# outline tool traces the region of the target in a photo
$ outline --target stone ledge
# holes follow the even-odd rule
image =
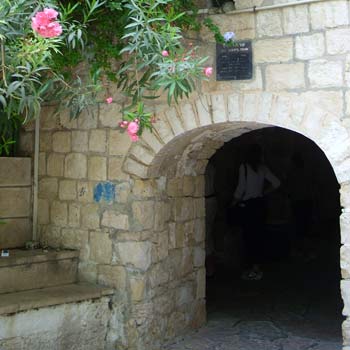
[[[28,264],[39,263],[50,261],[54,261],[61,260],[79,258],[79,251],[72,250],[56,251],[51,251],[45,252],[40,249],[32,250],[10,249],[10,257],[0,257],[0,268],[3,267],[22,265]]]
[[[109,288],[86,284],[87,283],[80,283],[76,284],[72,284],[55,287],[52,287],[21,292],[9,293],[0,295],[0,315],[11,314],[24,311],[52,306],[60,305],[70,303],[74,303],[94,299],[98,299],[105,296],[111,295],[114,293],[113,289]]]

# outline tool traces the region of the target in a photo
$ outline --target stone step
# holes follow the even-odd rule
[[[79,252],[71,250],[69,251],[44,251],[40,249],[34,250],[28,250],[12,249],[9,257],[0,257],[0,294],[5,293],[9,293],[48,287],[75,283],[77,280],[77,269]]]
[[[73,283],[75,284],[70,284],[52,287],[43,288],[11,293],[5,293],[0,295],[0,315],[12,314],[29,310],[70,303],[76,303],[85,300],[92,300],[113,294],[113,289],[89,284],[87,283]]]
[[[111,296],[114,290],[93,285],[79,283],[61,286],[51,287],[13,293],[0,294],[0,349],[13,350],[26,349],[59,350],[73,349],[78,350],[87,350],[106,349],[105,345],[109,328],[108,326],[111,315]]]

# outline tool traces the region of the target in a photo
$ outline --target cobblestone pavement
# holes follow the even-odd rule
[[[317,259],[310,263],[301,262],[295,263],[271,264],[265,267],[264,279],[260,281],[240,281],[238,277],[233,277],[231,283],[227,281],[229,276],[222,271],[220,276],[216,276],[208,283],[207,294],[208,322],[206,326],[197,331],[175,340],[165,350],[338,350],[342,349],[341,332],[341,326],[342,318],[341,314],[342,304],[339,289],[340,274],[338,264],[340,258],[329,261],[324,257]]]

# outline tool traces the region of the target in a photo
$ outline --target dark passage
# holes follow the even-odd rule
[[[281,128],[273,127],[250,132],[225,144],[211,159],[207,169],[206,209],[207,221],[207,298],[208,326],[199,332],[209,332],[204,336],[208,341],[198,349],[287,350],[340,350],[342,345],[341,328],[342,318],[341,314],[342,304],[340,293],[340,264],[339,255],[340,243],[339,220],[340,211],[339,186],[331,166],[323,152],[315,143],[301,135]],[[257,143],[262,147],[265,163],[281,182],[280,187],[264,197],[264,221],[259,233],[260,268],[263,274],[261,280],[243,279],[246,266],[246,252],[242,226],[238,219],[228,220],[227,210],[238,182],[238,168],[244,161],[245,150]],[[197,349],[193,343],[188,349]]]

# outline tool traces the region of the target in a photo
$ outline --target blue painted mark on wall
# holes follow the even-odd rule
[[[113,202],[115,199],[116,193],[115,188],[115,184],[108,182],[101,182],[96,185],[94,189],[94,201],[97,202],[101,202],[99,201],[104,200],[107,202]]]

